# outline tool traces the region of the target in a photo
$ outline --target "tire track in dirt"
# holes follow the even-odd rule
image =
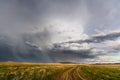
[[[55,80],[87,80],[85,79],[80,75],[80,70],[79,72],[80,68],[79,66],[74,66],[66,70],[57,76]]]
[[[77,67],[76,69],[76,73],[81,80],[87,80],[85,79],[84,78],[82,75],[83,75],[81,71],[81,67]],[[80,75],[80,73],[81,73],[81,74]]]

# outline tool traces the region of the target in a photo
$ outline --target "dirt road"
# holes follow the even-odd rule
[[[82,73],[80,69],[81,68],[77,66],[73,66],[75,67],[72,67],[66,70],[60,74],[59,74],[55,80],[87,80],[85,79],[84,79],[83,75],[82,77],[80,73]]]

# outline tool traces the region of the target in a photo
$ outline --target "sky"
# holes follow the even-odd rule
[[[95,62],[104,63],[102,62],[109,63],[120,63],[120,1],[118,0],[0,0],[0,61],[10,61],[31,62],[45,62],[43,63],[52,62],[65,62],[86,63],[90,63]]]

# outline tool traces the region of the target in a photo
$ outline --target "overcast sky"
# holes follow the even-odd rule
[[[60,61],[77,62],[79,63],[84,62],[120,62],[120,1],[118,0],[0,0],[0,61],[20,61],[41,62],[62,62]]]

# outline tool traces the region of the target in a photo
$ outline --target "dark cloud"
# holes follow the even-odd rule
[[[110,32],[112,33],[104,34],[97,34],[99,35],[92,36],[87,39],[83,40],[71,41],[61,43],[59,44],[72,43],[80,43],[78,44],[87,43],[99,43],[109,40],[115,40],[120,37],[120,32]],[[57,44],[56,43],[56,45],[57,45]]]
[[[113,32],[108,34],[102,35],[100,35],[92,36],[92,39],[97,41],[99,42],[95,42],[91,40],[91,42],[86,42],[89,40],[85,40],[81,42],[78,42],[74,41],[61,44],[53,44],[55,45],[51,48],[46,48],[48,46],[43,46],[45,47],[45,50],[41,49],[42,48],[38,45],[42,45],[43,44],[38,44],[36,40],[41,40],[41,41],[44,45],[43,37],[49,35],[45,32],[44,34],[43,31],[41,36],[41,33],[27,34],[23,36],[24,44],[23,42],[22,46],[18,44],[19,45],[14,45],[9,41],[12,41],[6,38],[8,37],[1,37],[0,44],[1,61],[23,61],[40,62],[53,62],[74,61],[86,61],[88,59],[95,59],[100,56],[104,55],[108,55],[108,53],[116,53],[120,51],[119,46],[120,45],[118,45],[111,47],[107,46],[102,48],[103,47],[98,47],[97,45],[107,40],[116,40],[119,36],[120,33],[118,32]],[[85,47],[81,45],[85,43],[91,43],[95,46],[92,46],[88,47],[91,44],[87,44],[87,47],[89,48],[83,48]],[[76,47],[80,49],[72,49],[72,47]],[[78,45],[71,45],[70,44],[74,44],[72,43],[77,43]],[[69,45],[68,47],[64,46],[67,44],[69,44]],[[5,54],[3,53],[9,53],[9,55]],[[45,42],[47,42],[46,40]],[[43,35],[45,36],[42,36]],[[80,45],[82,46],[79,46]]]
[[[86,59],[91,59],[95,58],[100,55],[103,55],[110,51],[103,51],[94,45],[100,45],[100,43],[110,40],[115,40],[120,37],[120,32],[115,32],[103,35],[91,36],[89,35],[97,33],[94,31],[97,29],[101,31],[105,30],[106,29],[118,29],[119,21],[119,10],[118,5],[116,0],[105,0],[90,0],[92,1],[86,0],[54,0],[1,0],[0,3],[0,61],[20,61],[41,62],[46,62],[67,61],[82,61]],[[79,34],[79,30],[81,34],[86,35],[87,35],[88,39],[79,40],[75,40],[67,42],[62,37],[66,36],[68,33],[66,33],[72,31],[72,34],[70,33],[71,36],[67,36],[68,37],[72,39],[75,35]],[[66,44],[76,44],[74,43],[78,44],[74,46],[68,46],[66,49]],[[88,48],[83,48],[86,46],[79,46],[84,44],[85,43],[86,43]],[[71,49],[71,47],[81,48],[77,50]],[[69,24],[66,29],[67,30],[64,30],[65,24]],[[119,51],[119,49],[115,47],[114,51]],[[65,44],[64,42],[59,44],[60,41],[65,41]],[[60,28],[63,28],[63,30],[59,31]],[[75,30],[71,27],[76,27]],[[72,26],[68,27],[70,24]],[[56,36],[56,33],[60,33],[58,34]],[[68,28],[70,29],[72,30],[68,30]],[[95,46],[91,46],[91,44],[93,45]],[[58,42],[55,44],[53,43]],[[55,22],[58,21],[58,23]],[[60,38],[58,37],[61,36]]]
[[[105,55],[108,55],[112,53],[118,53],[120,51],[119,47],[120,45],[115,45],[118,43],[115,43],[114,45],[114,41],[118,40],[120,36],[120,32],[109,32],[111,33],[103,34],[97,34],[94,36],[92,36],[88,39],[83,40],[71,41],[60,43],[58,43],[54,44],[53,51],[55,51],[51,53],[56,53],[60,58],[60,54],[68,55],[66,54],[68,54],[70,58],[76,57],[78,59],[85,59],[84,61],[87,59],[95,59],[96,61],[97,57]],[[82,46],[83,44],[87,44],[86,48],[87,46],[88,48],[87,49]],[[103,47],[98,47],[103,44],[101,44],[101,43],[105,44]],[[106,41],[110,41],[110,39],[113,43],[108,42]],[[72,47],[78,48],[77,50]],[[107,42],[106,45],[104,42]],[[91,47],[88,47],[89,45]],[[68,45],[67,47],[65,46]],[[72,45],[73,44],[75,45]],[[72,48],[74,49],[71,49]]]

